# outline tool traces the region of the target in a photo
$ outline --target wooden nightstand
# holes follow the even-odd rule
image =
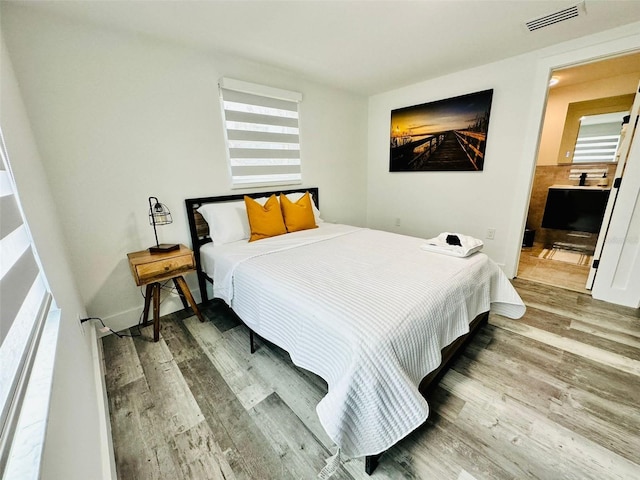
[[[154,341],[159,341],[159,319],[161,282],[172,280],[179,294],[185,308],[191,307],[201,322],[205,321],[200,312],[184,278],[183,274],[195,271],[195,261],[193,251],[184,245],[180,245],[180,249],[165,253],[151,253],[147,250],[140,251],[127,254],[132,274],[137,286],[146,285],[145,301],[143,315],[143,326],[148,325],[148,314],[152,298],[153,300],[153,311]]]

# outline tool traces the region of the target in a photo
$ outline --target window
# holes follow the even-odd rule
[[[222,78],[219,84],[226,136],[228,158],[233,188],[245,188],[257,186],[301,184],[301,171],[298,106],[303,96],[298,93],[226,78]]]
[[[11,172],[3,137],[0,130],[0,152],[2,159],[0,163],[0,297],[1,301],[0,336],[0,477],[5,478],[37,478],[44,441],[59,320],[59,314],[40,264],[20,204]]]

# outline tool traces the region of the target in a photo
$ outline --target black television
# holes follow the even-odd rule
[[[599,233],[610,193],[610,189],[568,188],[549,188],[542,223],[543,228],[594,233]]]

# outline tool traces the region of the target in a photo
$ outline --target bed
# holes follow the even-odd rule
[[[365,470],[371,475],[383,452],[425,422],[429,411],[425,396],[444,373],[449,364],[475,331],[487,320],[489,310],[514,318],[522,316],[526,307],[498,266],[482,253],[460,258],[422,250],[423,239],[381,231],[323,222],[319,216],[319,192],[317,188],[306,188],[314,199],[317,228],[290,233],[250,243],[236,227],[225,230],[224,224],[236,224],[242,216],[240,195],[187,199],[186,204],[201,293],[206,301],[207,281],[213,284],[214,297],[224,300],[251,330],[251,352],[254,332],[286,350],[295,364],[320,376],[328,383],[328,392],[316,408],[321,423],[341,452],[351,457],[365,457]],[[302,194],[300,190],[250,193],[253,199],[281,192],[293,198]],[[198,210],[208,217],[211,227]]]

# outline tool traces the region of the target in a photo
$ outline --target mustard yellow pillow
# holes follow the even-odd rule
[[[309,229],[317,228],[313,211],[311,198],[308,190],[299,200],[294,203],[287,198],[286,195],[280,194],[280,203],[287,231],[292,232]]]
[[[248,196],[244,197],[251,233],[249,242],[287,233],[277,196],[272,195],[263,206]]]

